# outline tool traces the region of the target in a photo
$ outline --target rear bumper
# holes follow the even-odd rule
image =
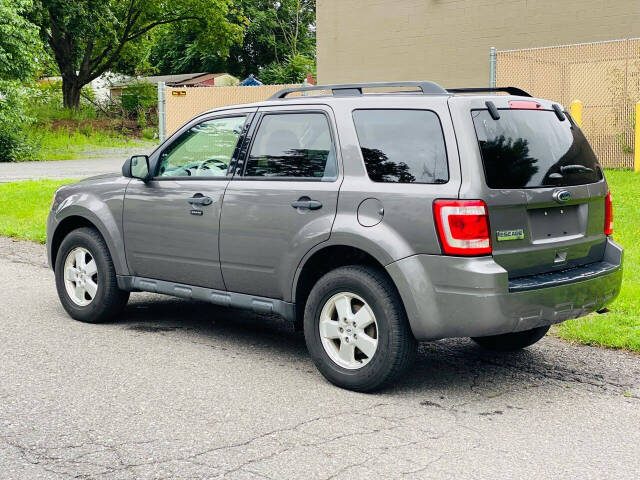
[[[413,333],[418,340],[429,340],[451,337],[466,337],[485,336],[527,330],[535,327],[554,324],[573,318],[581,317],[602,308],[618,295],[622,278],[622,247],[608,239],[603,261],[584,268],[557,274],[550,274],[509,281],[507,272],[490,257],[469,258],[427,255],[416,255],[394,262],[386,267],[399,290],[408,314]]]

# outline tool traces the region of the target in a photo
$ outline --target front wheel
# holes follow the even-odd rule
[[[92,228],[80,228],[68,234],[61,243],[55,262],[55,277],[58,294],[64,308],[72,318],[80,321],[92,323],[100,323],[113,319],[125,306],[129,297],[129,292],[123,291],[118,288],[116,274],[110,254],[104,240],[98,231]]]
[[[384,273],[372,267],[355,265],[339,268],[324,275],[313,288],[307,300],[304,318],[304,331],[307,347],[317,368],[331,382],[340,387],[358,391],[372,391],[390,383],[409,367],[415,356],[417,345],[410,329],[404,308],[395,287]]]
[[[544,337],[550,328],[548,325],[539,327],[524,331],[484,337],[473,337],[472,340],[481,346],[489,350],[498,351],[513,351],[525,348],[537,342]]]

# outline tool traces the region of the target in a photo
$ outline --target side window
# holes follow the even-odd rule
[[[245,116],[212,119],[198,124],[186,131],[161,153],[157,177],[187,177],[194,176],[213,177],[226,176],[228,167],[246,118]]]
[[[424,183],[433,184],[446,183],[449,177],[445,143],[442,128],[438,117],[434,112],[425,110],[372,109],[370,110],[354,110],[353,115],[357,135],[368,174],[371,180],[375,182],[408,183]]]
[[[258,129],[247,160],[244,176],[253,177],[281,177],[312,178],[329,181],[337,179],[337,164],[327,117],[321,113],[289,113],[285,114],[268,114],[264,116]]]

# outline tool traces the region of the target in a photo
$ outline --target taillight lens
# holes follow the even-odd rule
[[[613,219],[613,207],[612,203],[611,192],[608,192],[605,198],[605,216],[604,231],[605,235],[613,235],[613,228],[614,224]]]
[[[474,256],[491,254],[492,250],[488,217],[486,204],[480,200],[434,200],[434,216],[440,241],[445,254],[452,255]]]

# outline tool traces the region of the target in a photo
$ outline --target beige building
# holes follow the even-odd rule
[[[449,87],[484,86],[489,85],[490,71],[489,53],[491,45],[501,50],[608,40],[640,36],[640,0],[510,0],[317,0],[317,23],[318,83],[358,82],[364,81],[433,80]]]

